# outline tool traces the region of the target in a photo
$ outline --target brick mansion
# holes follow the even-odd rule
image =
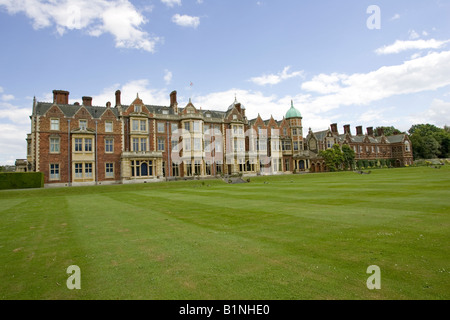
[[[44,173],[45,184],[58,186],[147,182],[196,177],[203,178],[236,174],[249,175],[282,174],[304,172],[319,172],[328,171],[325,162],[319,155],[320,151],[330,148],[335,144],[348,144],[355,152],[355,160],[376,160],[389,159],[396,167],[412,164],[413,159],[411,142],[406,134],[386,136],[381,131],[374,135],[373,128],[367,128],[365,134],[361,126],[357,127],[355,136],[351,132],[350,125],[345,125],[341,134],[336,123],[324,131],[314,132],[309,128],[304,138],[304,132],[301,112],[291,104],[282,120],[264,120],[259,116],[254,119],[247,119],[245,107],[235,99],[226,111],[206,110],[195,106],[191,101],[184,107],[178,107],[176,90],[168,98],[170,104],[166,106],[148,105],[138,97],[128,105],[121,104],[121,91],[116,91],[114,105],[107,101],[106,106],[93,106],[91,97],[83,97],[81,103],[69,104],[69,91],[53,90],[53,102],[39,102],[34,99],[31,120],[31,133],[27,135],[27,160],[22,163],[24,171],[39,171]]]

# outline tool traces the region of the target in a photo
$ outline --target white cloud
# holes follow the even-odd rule
[[[348,79],[348,75],[334,73],[330,75],[322,74],[317,75],[319,76],[314,76],[312,80],[303,83],[301,86],[302,89],[310,92],[314,92],[322,94],[326,94],[338,92],[341,89],[342,81]]]
[[[420,35],[414,30],[410,30],[409,33],[409,39],[414,40],[420,38]]]
[[[315,112],[325,112],[343,106],[366,106],[374,102],[397,95],[408,94],[434,90],[450,85],[450,79],[448,75],[450,72],[450,50],[438,53],[431,53],[426,56],[407,61],[400,65],[388,66],[382,67],[377,70],[368,73],[347,75],[341,74],[333,74],[328,77],[324,75],[319,75],[312,80],[303,84],[301,88],[307,88],[312,92],[320,94],[308,98],[304,105],[309,110],[315,110]]]
[[[3,101],[7,101],[14,100],[15,99],[14,95],[8,94],[4,94],[6,95],[2,95],[2,99]]]
[[[444,125],[450,125],[450,101],[445,101],[438,99],[434,99],[428,109],[421,113],[411,115],[410,120],[413,124],[424,123],[430,123],[443,128]]]
[[[283,71],[277,74],[271,74],[265,75],[258,77],[254,77],[249,80],[250,81],[258,85],[263,86],[268,85],[268,84],[272,85],[280,83],[280,82],[291,78],[298,77],[303,75],[303,71],[295,71],[291,73],[289,73],[290,66],[288,66],[283,69]]]
[[[100,93],[92,95],[93,99],[92,104],[96,106],[105,106],[108,101],[111,102],[111,106],[115,106],[115,94],[116,90],[121,90],[121,105],[130,105],[136,98],[137,94],[139,94],[139,98],[142,99],[145,104],[152,105],[168,105],[170,100],[169,93],[164,89],[154,89],[147,79],[131,80],[124,84],[115,84],[110,87],[103,89]],[[70,99],[70,103],[74,103],[76,101],[81,102],[81,97],[77,98]]]
[[[186,15],[175,14],[172,18],[172,22],[173,22],[178,25],[184,27],[189,27],[196,28],[199,26],[200,22],[200,18],[198,17],[197,17]]]
[[[169,85],[171,83],[172,77],[173,77],[172,72],[168,71],[170,70],[165,70],[164,80],[167,85]]]
[[[380,55],[385,54],[393,54],[408,50],[438,49],[441,48],[445,45],[450,42],[450,40],[442,41],[433,39],[428,40],[424,40],[409,40],[405,41],[401,40],[397,40],[394,44],[382,47],[375,50],[376,53]]]
[[[180,6],[182,5],[181,0],[162,0],[160,1],[169,7],[174,7],[176,5]]]
[[[392,21],[395,20],[400,19],[400,14],[396,13],[398,14],[396,14],[392,17],[391,18],[390,20]]]
[[[115,39],[116,47],[125,48],[141,49],[150,52],[154,52],[156,43],[161,40],[156,37],[152,37],[146,32],[142,30],[142,26],[148,22],[145,18],[128,0],[114,0],[110,1],[102,0],[76,0],[56,1],[34,0],[36,1],[22,0],[0,0],[0,6],[5,6],[9,14],[23,13],[32,20],[32,24],[35,30],[53,26],[58,34],[62,36],[69,30],[86,30],[89,35],[94,36],[99,36],[106,33],[112,34]]]

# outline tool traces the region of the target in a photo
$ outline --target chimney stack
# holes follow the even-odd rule
[[[92,106],[92,97],[84,96],[83,98],[82,96],[83,106]]]
[[[119,90],[118,89],[115,93],[115,107],[120,106],[121,104],[121,91]]]
[[[177,91],[172,91],[170,94],[170,106],[172,107],[177,104]]]
[[[384,129],[380,127],[378,128],[377,129],[377,133],[379,137],[380,135],[380,137],[384,135]]]
[[[369,136],[373,136],[373,127],[368,127],[367,130],[367,135]]]
[[[330,125],[331,129],[332,134],[333,133],[337,133],[336,134],[338,133],[337,127],[337,123],[334,123]]]
[[[68,91],[58,90],[53,90],[53,103],[58,104],[69,104],[69,93]]]
[[[358,126],[357,125],[356,130],[357,135],[363,135],[363,131],[362,126]]]
[[[350,129],[350,125],[346,124],[348,125],[344,125],[344,134],[351,134]]]

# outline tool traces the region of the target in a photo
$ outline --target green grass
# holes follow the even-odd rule
[[[369,175],[361,175],[351,172],[251,178],[251,183],[231,185],[218,181],[191,181],[151,184],[0,191],[0,299],[290,299],[450,299],[450,166],[438,170],[426,167],[375,170]],[[381,290],[371,290],[366,288],[367,268],[377,264],[381,270]],[[77,264],[81,269],[81,290],[68,290],[66,268]]]

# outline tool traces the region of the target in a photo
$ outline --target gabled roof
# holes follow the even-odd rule
[[[63,113],[65,117],[72,118],[80,109],[84,107],[89,113],[93,118],[98,119],[102,116],[105,111],[106,111],[107,107],[94,106],[72,105],[65,105],[57,104],[57,105]],[[55,104],[51,103],[42,102],[38,102],[36,106],[36,115],[42,116]],[[117,118],[119,114],[117,108],[109,108]]]

